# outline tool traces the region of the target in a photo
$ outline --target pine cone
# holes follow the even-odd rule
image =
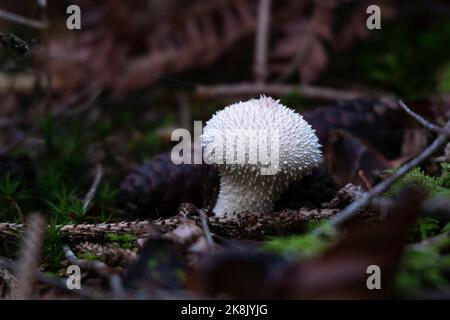
[[[214,188],[212,186],[218,186],[218,175],[216,170],[212,167],[204,165],[190,165],[186,164],[176,165],[171,161],[170,152],[168,152],[157,156],[151,160],[136,168],[132,172],[127,175],[121,184],[119,198],[122,203],[131,203],[137,206],[139,215],[153,218],[164,217],[176,214],[180,204],[184,202],[188,202],[200,207],[204,206]]]

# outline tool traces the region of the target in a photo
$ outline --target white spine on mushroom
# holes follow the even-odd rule
[[[314,129],[305,121],[301,115],[283,105],[279,102],[269,97],[261,96],[260,99],[253,99],[246,102],[240,102],[229,106],[218,112],[207,122],[202,135],[202,145],[204,149],[204,160],[217,165],[220,173],[220,190],[216,204],[213,210],[217,217],[245,211],[272,212],[274,203],[288,186],[291,181],[297,180],[308,173],[321,162],[321,156],[320,145]],[[280,138],[275,145],[279,146],[276,166],[277,172],[272,175],[261,175],[261,168],[265,166],[259,162],[255,163],[249,161],[252,143],[256,143],[254,138],[248,137],[247,143],[235,143],[233,146],[237,152],[245,152],[245,164],[226,161],[222,164],[219,160],[217,150],[221,151],[225,147],[219,144],[218,135],[225,137],[227,133],[234,130],[242,130],[242,132],[268,131],[269,135],[275,133],[272,137]]]

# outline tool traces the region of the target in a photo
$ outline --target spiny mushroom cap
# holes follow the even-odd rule
[[[283,105],[279,101],[262,95],[259,99],[252,99],[246,102],[240,102],[229,106],[218,112],[207,122],[202,135],[202,145],[204,149],[204,157],[208,162],[217,164],[222,176],[226,176],[237,183],[241,182],[250,187],[255,184],[268,184],[268,188],[282,189],[286,187],[290,181],[295,180],[308,173],[320,163],[321,157],[320,145],[314,129],[305,121],[301,115]],[[212,150],[220,150],[221,147],[215,137],[219,134],[223,137],[231,130],[241,130],[244,135],[250,128],[250,132],[267,130],[269,139],[272,143],[274,139],[279,138],[278,161],[273,165],[277,173],[273,175],[261,175],[261,169],[268,166],[258,162],[250,162],[250,153],[254,156],[256,140],[252,135],[247,136],[248,140],[244,143],[234,143],[237,153],[244,152],[246,156],[244,165],[227,161],[221,165],[217,160],[218,153]]]

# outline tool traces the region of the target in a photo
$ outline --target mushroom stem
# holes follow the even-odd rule
[[[273,183],[274,177],[272,176],[260,176],[257,183],[250,186],[244,179],[244,184],[242,180],[236,179],[228,175],[222,175],[220,179],[220,189],[216,204],[213,210],[216,216],[222,216],[247,211],[254,212],[269,213],[273,211],[274,202],[278,199],[281,193],[281,188],[276,188]]]

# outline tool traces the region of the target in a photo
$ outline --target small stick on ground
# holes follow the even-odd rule
[[[66,258],[69,263],[79,266],[81,269],[90,270],[95,272],[109,281],[110,286],[114,294],[116,295],[120,294],[123,290],[122,282],[118,275],[114,274],[106,264],[100,261],[96,260],[88,260],[78,259],[74,253],[68,245],[64,244],[62,248]]]
[[[364,185],[365,189],[367,190],[371,190],[372,188],[372,187],[371,183],[370,183],[365,175],[363,170],[358,170],[358,176]]]
[[[200,218],[203,231],[205,237],[207,241],[210,252],[212,251],[214,247],[214,243],[208,224],[208,218],[205,211],[202,209],[200,209],[198,210]]]
[[[0,288],[0,299],[10,298],[11,299],[16,299],[15,293],[17,292],[18,282],[17,278],[15,276],[12,272],[13,268],[8,268],[6,264],[5,266],[2,262],[2,257],[0,257],[0,278],[3,282],[2,286]],[[9,288],[9,297],[5,296],[4,286],[5,287]]]
[[[402,166],[391,176],[375,186],[368,192],[362,195],[361,198],[355,201],[348,206],[331,219],[331,225],[334,227],[338,227],[351,218],[357,215],[360,210],[369,204],[371,200],[385,192],[398,180],[410,171],[432,156],[437,151],[444,146],[450,138],[450,119],[443,128],[440,128],[440,133],[430,146],[427,147],[421,154]]]
[[[103,174],[103,168],[101,164],[98,164],[96,168],[96,173],[95,178],[90,188],[83,201],[83,212],[85,212],[86,213],[89,209],[94,198],[101,181]]]
[[[45,220],[38,214],[32,214],[28,221],[28,226],[25,235],[24,241],[20,251],[19,259],[17,263],[16,275],[19,282],[19,284],[16,295],[16,298],[21,300],[30,299],[33,297],[33,291],[36,278],[36,271],[38,270],[41,247],[46,226]]]
[[[64,253],[67,260],[70,264],[74,264],[87,269],[95,271],[98,274],[107,278],[109,278],[109,275],[110,269],[107,265],[100,261],[96,260],[88,260],[78,259],[74,253],[71,249],[66,243],[62,247]]]
[[[264,214],[253,212],[245,212],[229,218],[208,217],[208,226],[213,233],[226,238],[237,239],[263,239],[270,235],[277,235],[284,231],[296,232],[302,230],[307,222],[322,219],[329,218],[337,213],[339,209],[316,209],[310,210],[305,208],[297,210],[285,210],[277,213]],[[131,234],[137,237],[145,237],[148,233],[148,228],[152,226],[161,229],[164,233],[173,230],[185,220],[185,214],[164,219],[152,221],[147,220],[141,221],[126,221],[114,223],[88,224],[78,224],[58,225],[59,233],[68,237],[73,240],[84,239],[95,239],[96,241],[104,239],[108,233],[126,233]],[[0,223],[0,238],[3,239],[18,237],[25,227],[21,224],[9,223]],[[199,218],[195,216],[191,219],[200,225]]]

